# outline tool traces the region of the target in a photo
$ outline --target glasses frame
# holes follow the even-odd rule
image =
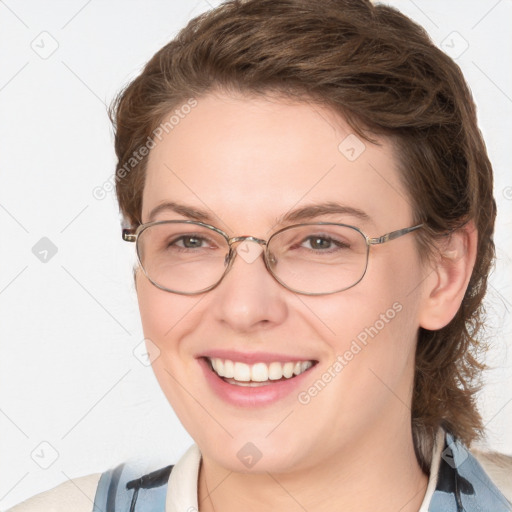
[[[123,228],[122,237],[124,241],[136,243],[136,252],[138,263],[147,279],[155,286],[163,291],[185,295],[196,295],[210,291],[220,284],[232,266],[237,253],[233,248],[234,244],[249,240],[265,247],[262,253],[266,269],[275,280],[285,288],[295,293],[311,296],[328,295],[341,292],[356,286],[364,277],[368,267],[370,247],[374,245],[379,245],[396,239],[424,227],[423,223],[389,232],[379,237],[370,237],[357,227],[343,223],[327,222],[312,222],[296,224],[284,227],[275,232],[266,240],[251,236],[245,236],[231,237],[219,228],[199,221],[185,220],[163,220],[141,224],[136,228]],[[279,277],[275,275],[271,268],[271,257],[268,252],[268,245],[275,236],[287,230],[308,225],[333,225],[350,228],[358,232],[364,239],[366,243],[366,260],[363,273],[359,279],[350,286],[330,292],[303,292],[290,287],[281,281]],[[217,282],[208,287],[196,292],[182,292],[164,287],[153,281],[146,271],[140,259],[138,241],[142,232],[152,226],[173,223],[196,225],[210,229],[221,235],[226,240],[229,250],[225,260],[226,268]]]

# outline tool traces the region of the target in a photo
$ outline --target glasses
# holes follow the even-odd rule
[[[215,288],[229,271],[237,254],[251,264],[262,251],[266,268],[276,281],[289,290],[303,295],[321,295],[337,293],[349,289],[361,281],[367,270],[370,246],[388,242],[421,228],[422,224],[394,231],[376,238],[369,237],[356,227],[338,223],[322,222],[293,225],[278,230],[267,241],[250,236],[230,237],[220,229],[202,222],[168,220],[142,224],[136,229],[123,229],[124,241],[136,242],[136,251],[139,265],[151,283],[162,290],[183,295],[193,295],[203,293]],[[260,245],[255,247],[246,242],[253,242]]]

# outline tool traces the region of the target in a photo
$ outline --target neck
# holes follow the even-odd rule
[[[287,510],[307,510],[311,512],[329,512],[336,509],[361,512],[378,510],[382,512],[417,512],[423,500],[429,479],[422,471],[416,459],[409,424],[405,422],[400,431],[382,428],[365,432],[360,433],[358,446],[345,447],[338,453],[334,453],[320,464],[305,469],[284,473],[263,472],[259,473],[238,473],[227,470],[215,464],[213,460],[203,457],[200,466],[198,494],[200,512],[233,512],[241,510],[256,510],[268,512]]]

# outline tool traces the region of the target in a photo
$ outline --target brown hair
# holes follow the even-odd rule
[[[482,301],[494,255],[493,231],[496,212],[493,190],[492,170],[477,122],[474,102],[458,66],[432,43],[424,29],[393,8],[383,5],[374,5],[368,0],[232,0],[193,19],[176,37],[153,56],[140,75],[121,92],[112,104],[110,115],[116,129],[115,147],[118,160],[116,175],[118,201],[125,220],[135,228],[141,221],[142,196],[147,158],[133,158],[153,140],[159,125],[180,104],[218,89],[246,94],[267,94],[273,92],[296,99],[321,103],[344,116],[357,134],[371,141],[370,133],[389,136],[397,149],[401,175],[413,203],[415,222],[425,222],[426,227],[417,238],[424,254],[430,255],[434,240],[472,218],[478,231],[477,258],[468,288],[459,311],[447,326],[437,331],[419,330],[412,410],[412,427],[416,451],[421,466],[427,471],[435,431],[442,426],[468,444],[483,432],[482,423],[475,401],[483,367],[477,356],[486,347],[477,336],[484,322]]]

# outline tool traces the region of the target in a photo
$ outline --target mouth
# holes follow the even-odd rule
[[[316,365],[318,361],[311,360],[280,362],[277,361],[268,363],[260,362],[249,364],[228,359],[214,358],[204,357],[211,371],[226,383],[237,386],[246,387],[258,387],[271,385],[278,382],[287,381],[291,380],[303,374]]]

